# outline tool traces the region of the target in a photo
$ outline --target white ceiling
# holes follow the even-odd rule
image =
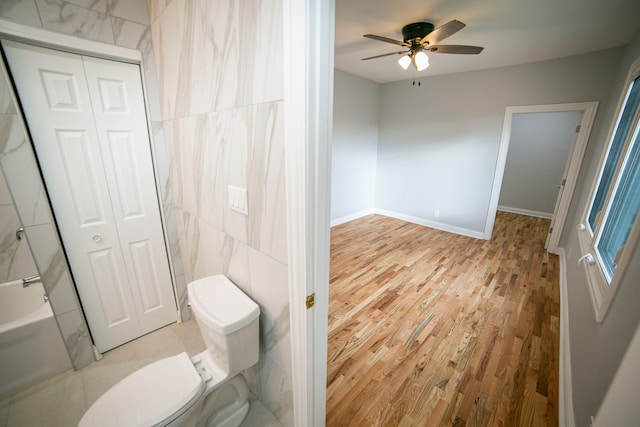
[[[335,57],[335,68],[381,83],[407,79],[533,62],[586,53],[628,44],[640,29],[640,0],[336,0]],[[399,46],[362,37],[363,34],[374,34],[402,41],[401,28],[408,23],[426,21],[437,27],[453,19],[466,23],[465,28],[440,43],[484,46],[484,51],[478,55],[429,54],[431,66],[420,74],[411,67],[405,72],[397,63],[398,55],[362,61],[361,58],[402,50]]]

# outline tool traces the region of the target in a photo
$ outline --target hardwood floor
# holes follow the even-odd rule
[[[478,240],[439,231],[394,219],[374,215],[334,227],[331,234],[331,276],[330,283],[327,400],[327,426],[556,426],[558,422],[559,290],[559,261],[557,256],[546,253],[543,248],[550,221],[498,211],[492,241]]]

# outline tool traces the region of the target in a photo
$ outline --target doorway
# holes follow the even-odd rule
[[[150,148],[140,71],[137,65],[107,60],[3,40],[3,46],[38,158],[49,197],[78,292],[97,350],[103,352],[175,321],[177,311],[161,220]]]
[[[562,179],[557,185],[559,186],[553,214],[551,216],[551,223],[545,247],[550,253],[557,253],[559,241],[561,236],[582,161],[599,102],[588,102],[586,103],[561,104],[514,107],[507,107],[504,122],[492,192],[485,231],[485,236],[491,236],[502,188],[510,142],[513,128],[514,116],[518,114],[547,113],[575,112],[581,115],[576,131],[575,139],[572,144],[565,165]]]
[[[499,210],[548,219],[552,218],[566,166],[577,132],[578,125],[581,119],[581,112],[569,112],[535,113],[516,113],[513,118],[511,135],[498,207]]]

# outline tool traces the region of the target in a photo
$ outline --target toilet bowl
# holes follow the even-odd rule
[[[188,294],[194,316],[197,322],[206,347],[205,351],[191,358],[183,353],[154,362],[129,375],[103,394],[86,412],[79,423],[79,427],[114,426],[137,426],[228,427],[239,426],[249,410],[249,390],[246,381],[240,372],[256,364],[259,357],[258,306],[223,275],[215,275],[191,282],[188,286]]]

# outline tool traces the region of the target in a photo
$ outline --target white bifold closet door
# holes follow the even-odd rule
[[[98,351],[103,352],[177,320],[177,311],[164,240],[154,176],[139,66],[74,54],[2,40],[3,46],[29,128],[65,249],[88,323]]]

